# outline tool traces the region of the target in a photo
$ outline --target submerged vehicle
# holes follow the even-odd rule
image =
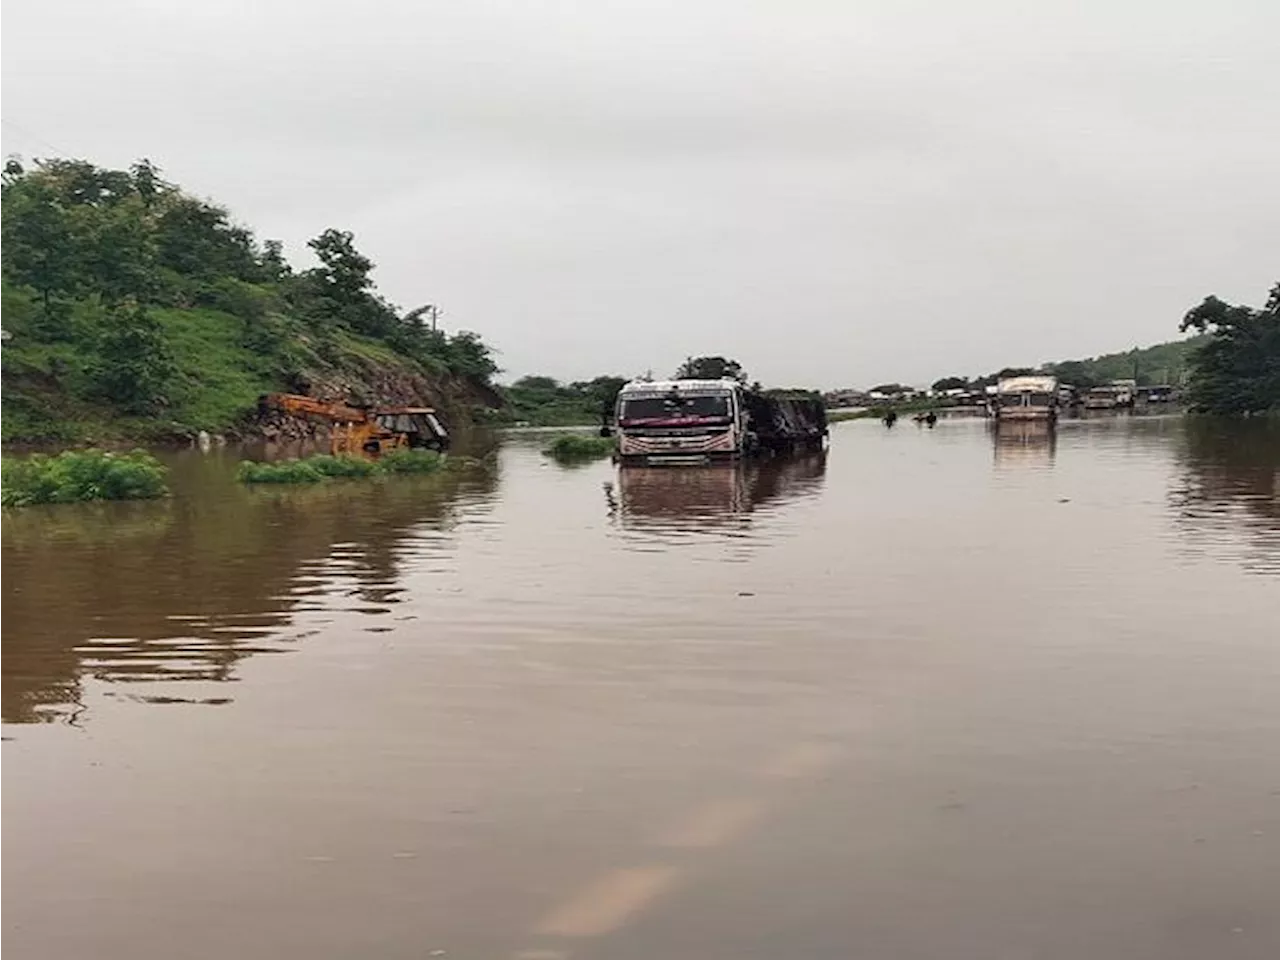
[[[259,411],[264,414],[275,412],[314,419],[329,425],[330,451],[333,455],[375,455],[399,448],[445,450],[449,444],[449,433],[433,408],[412,406],[362,407],[338,401],[325,401],[297,394],[273,393],[259,397]]]
[[[1002,379],[997,384],[994,399],[993,413],[997,420],[1041,420],[1053,422],[1057,419],[1059,399],[1059,385],[1055,376],[1029,375]]]
[[[1171,385],[1162,384],[1139,387],[1135,395],[1135,401],[1148,404],[1172,403],[1175,399],[1175,388]]]
[[[1137,392],[1136,382],[1132,380],[1114,380],[1109,384],[1092,387],[1084,396],[1084,406],[1086,410],[1104,410],[1122,408],[1130,408],[1134,405]]]
[[[798,392],[749,390],[733,379],[689,380],[636,381],[626,384],[618,394],[612,431],[617,437],[617,457],[624,462],[669,463],[700,463],[715,459],[734,459],[823,449],[828,432],[825,408],[819,396]]]

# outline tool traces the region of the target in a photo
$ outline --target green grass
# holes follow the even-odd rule
[[[152,313],[161,325],[165,339],[173,352],[176,373],[169,390],[169,405],[164,412],[165,417],[195,429],[220,431],[255,409],[258,396],[275,389],[275,384],[261,357],[245,345],[244,322],[235,316],[212,309],[153,309]]]
[[[374,460],[348,456],[318,455],[306,458],[270,462],[242,461],[237,469],[237,480],[247,484],[304,484],[317,483],[334,478],[365,478],[374,476],[398,474],[433,474],[447,465],[446,458],[431,450],[399,449],[387,453]]]
[[[611,455],[615,448],[615,441],[611,438],[595,436],[570,434],[556,437],[543,451],[544,455],[548,456],[562,463],[571,463],[603,458]]]
[[[35,455],[25,458],[5,458],[0,483],[0,503],[6,506],[24,506],[47,503],[65,503],[104,500],[155,499],[167,495],[166,468],[150,454],[140,450],[122,454],[93,450],[64,452],[55,456]]]

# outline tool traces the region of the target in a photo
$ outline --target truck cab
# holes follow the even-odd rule
[[[1059,383],[1056,378],[1049,376],[1020,376],[1000,380],[996,388],[994,412],[998,420],[1036,420],[1055,421],[1057,416]]]
[[[711,380],[634,381],[625,385],[619,393],[615,413],[618,457],[624,462],[675,463],[737,458],[745,452],[747,436],[743,386],[734,379]]]

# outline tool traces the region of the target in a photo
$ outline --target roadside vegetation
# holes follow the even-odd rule
[[[0,470],[0,502],[5,506],[26,506],[38,504],[112,500],[156,499],[167,495],[166,468],[150,454],[140,450],[127,453],[114,453],[98,450],[65,451],[55,456],[37,454],[27,457],[5,457]]]
[[[317,483],[332,479],[348,479],[400,474],[425,474],[434,473],[453,465],[453,460],[433,451],[406,449],[399,449],[384,454],[375,460],[351,456],[317,455],[305,458],[266,462],[245,460],[241,462],[237,471],[237,480],[247,484],[302,484]],[[470,462],[462,459],[460,465]]]
[[[564,435],[554,438],[543,451],[544,455],[566,464],[581,463],[610,456],[615,448],[615,442],[612,438],[587,435]]]
[[[1237,416],[1280,412],[1280,281],[1271,288],[1265,305],[1260,309],[1229,304],[1211,295],[1186,315],[1180,328],[1199,331],[1207,340],[1192,358],[1188,395],[1193,411]]]
[[[375,264],[357,249],[351,233],[331,227],[307,244],[318,265],[299,270],[287,263],[280,241],[259,241],[223,208],[184,192],[144,159],[127,170],[105,169],[81,160],[42,160],[26,166],[11,159],[3,169],[2,230],[4,441],[71,442],[120,438],[159,439],[232,429],[254,409],[258,395],[269,391],[304,392],[308,384],[330,380],[362,386],[387,379],[468,385],[489,393],[497,368],[488,346],[473,332],[440,332],[434,306],[403,311],[378,294],[372,276]]]
[[[607,422],[612,417],[618,394],[629,378],[615,375],[602,375],[591,380],[562,383],[548,376],[526,376],[500,389],[507,403],[503,409],[492,413],[489,418],[494,424],[523,425],[540,427],[595,426]],[[746,383],[746,373],[737,361],[718,356],[688,357],[673,374],[674,379],[716,379],[727,377]],[[753,389],[760,389],[760,384],[754,384]]]
[[[618,391],[627,381],[621,376],[603,375],[588,381],[562,383],[548,376],[527,376],[499,389],[507,403],[502,409],[490,412],[489,420],[496,425],[513,425],[551,427],[598,425],[611,416]]]

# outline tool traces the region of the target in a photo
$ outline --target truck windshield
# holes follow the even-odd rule
[[[1000,395],[1000,402],[1002,406],[1048,406],[1052,403],[1053,394],[1028,391],[1021,393],[1008,393]]]
[[[620,421],[664,420],[677,419],[728,418],[730,414],[729,395],[678,395],[659,397],[646,397],[623,400],[619,417]]]

